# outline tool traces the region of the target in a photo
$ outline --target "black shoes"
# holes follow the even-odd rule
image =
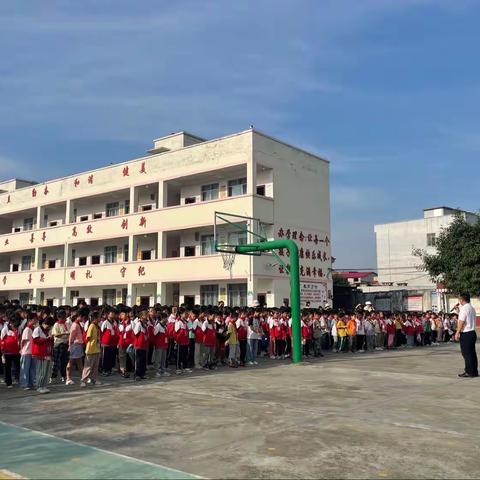
[[[473,378],[478,377],[478,374],[474,375],[469,374],[465,372],[462,373],[457,375],[459,376],[457,377],[464,378]]]

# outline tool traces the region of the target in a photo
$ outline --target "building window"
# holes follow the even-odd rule
[[[201,238],[201,255],[211,255],[215,253],[215,248],[214,235],[203,235]]]
[[[50,269],[52,269],[56,268],[56,260],[49,260],[48,263],[47,267]]]
[[[245,176],[244,178],[236,179],[228,181],[228,196],[230,197],[235,196],[242,195],[246,194],[247,188],[247,180]]]
[[[27,292],[20,292],[19,297],[19,302],[22,307],[30,302],[30,294]]]
[[[145,212],[146,211],[151,211],[152,209],[152,205],[145,205],[141,207],[141,211]]]
[[[125,214],[129,214],[130,212],[130,200],[128,199],[129,200],[125,200],[124,205],[124,212]]]
[[[104,250],[104,263],[116,263],[117,261],[117,246],[106,246]]]
[[[116,303],[116,290],[114,289],[104,289],[103,292],[103,304],[110,305],[115,305]]]
[[[427,246],[434,247],[436,244],[436,234],[434,233],[430,233],[428,234],[427,235]]]
[[[33,218],[26,218],[28,219],[24,219],[23,224],[23,230],[32,230],[33,228],[34,223]]]
[[[265,190],[265,185],[259,185],[256,187],[256,191],[257,195],[265,196],[266,188]]]
[[[22,256],[22,264],[21,270],[23,271],[27,271],[31,269],[32,261],[32,257],[30,256]]]
[[[78,298],[79,296],[79,291],[77,290],[71,290],[70,293],[71,305],[73,305],[74,298]]]
[[[217,183],[212,183],[214,184],[210,184],[202,186],[201,189],[202,201],[206,201],[218,199],[219,193],[219,184]]]
[[[100,264],[100,255],[92,255],[91,259],[91,263],[92,265],[96,265]]]
[[[13,233],[17,233],[21,231],[21,228],[19,227],[15,227],[13,231],[15,232]]]
[[[58,225],[58,221],[51,221],[49,224],[50,227],[54,227]]]
[[[141,260],[151,260],[152,256],[152,251],[150,250],[144,250],[142,251],[141,252]]]
[[[184,249],[184,256],[186,257],[190,257],[195,256],[195,250],[196,250],[195,246],[185,246]]]
[[[92,298],[90,298],[90,305],[93,306],[98,306],[99,304],[99,299],[98,297],[94,298],[96,297]]]
[[[196,203],[196,197],[186,197],[184,201],[185,204],[192,204]]]
[[[247,284],[228,284],[228,306],[234,306],[243,307],[247,305]]]
[[[18,272],[19,270],[19,264],[12,264],[12,272]]]
[[[209,285],[200,285],[200,304],[203,305],[213,305],[211,306],[217,305],[218,301],[218,284],[211,284]]]
[[[124,262],[128,262],[129,260],[129,245],[127,244],[124,245],[123,256],[123,260]]]
[[[96,219],[101,219],[103,215],[102,213],[95,213],[94,215],[93,213],[93,217],[94,221]]]
[[[106,206],[106,216],[108,217],[117,216],[119,213],[119,202],[114,202],[110,203],[107,203]]]
[[[83,222],[88,221],[89,218],[87,214],[86,216],[80,216],[80,222]]]
[[[79,266],[86,266],[87,264],[87,257],[85,256],[83,257],[79,257]]]

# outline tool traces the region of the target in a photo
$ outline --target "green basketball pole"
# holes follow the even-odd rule
[[[277,249],[288,249],[290,256],[290,266],[289,270],[291,291],[290,296],[292,320],[292,359],[294,363],[299,363],[302,359],[301,328],[300,295],[299,257],[298,252],[298,248],[296,244],[293,240],[285,239],[268,241],[243,245],[237,245],[235,248],[236,253],[243,254],[247,254],[253,252],[274,250]]]

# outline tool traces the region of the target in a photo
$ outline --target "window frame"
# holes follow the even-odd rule
[[[219,197],[220,186],[218,182],[214,182],[214,183],[203,185],[201,187],[201,200],[202,202],[207,201],[217,200]],[[215,194],[216,191],[216,196]]]
[[[236,196],[245,195],[247,191],[247,177],[243,177],[234,179],[228,181],[228,197],[232,197]],[[237,189],[240,188],[241,190],[238,194],[234,191]]]

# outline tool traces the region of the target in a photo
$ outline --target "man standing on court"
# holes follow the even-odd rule
[[[462,294],[459,299],[460,305],[457,328],[455,336],[456,341],[460,340],[461,352],[465,362],[465,371],[458,376],[464,378],[471,377],[478,377],[478,361],[476,353],[475,345],[477,337],[475,329],[476,319],[476,312],[470,303],[470,294]]]

